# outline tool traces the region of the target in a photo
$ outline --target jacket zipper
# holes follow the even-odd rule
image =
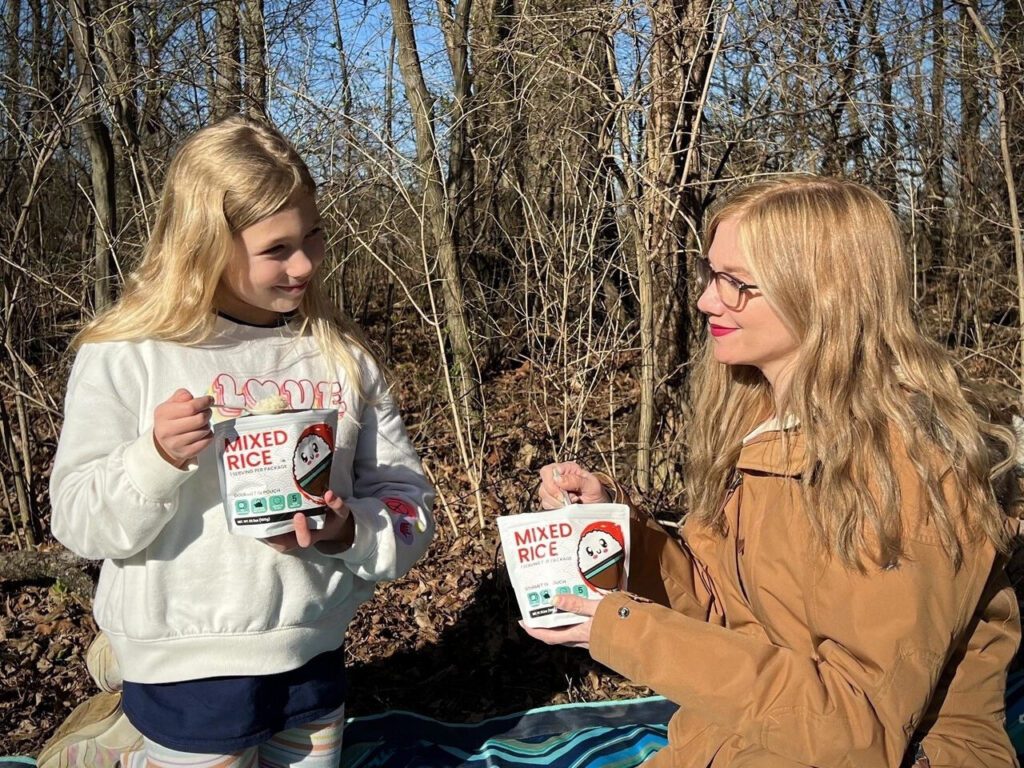
[[[749,603],[749,599],[742,574],[741,565],[741,560],[745,547],[745,541],[741,534],[741,505],[737,504],[735,525],[736,529],[736,537],[735,546],[733,551],[735,572],[738,586],[745,600]],[[740,488],[743,482],[743,472],[735,470],[726,490],[725,505],[729,503],[733,496]]]

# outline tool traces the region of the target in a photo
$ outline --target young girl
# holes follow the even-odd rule
[[[305,164],[280,132],[239,116],[202,129],[185,142],[169,167],[152,238],[120,302],[89,324],[74,341],[78,350],[67,391],[65,419],[51,480],[53,534],[82,557],[104,560],[95,600],[95,620],[111,642],[123,676],[123,712],[144,737],[144,751],[123,757],[125,766],[338,766],[345,699],[344,640],[346,628],[358,605],[372,595],[375,581],[401,576],[423,554],[433,534],[432,492],[381,375],[356,328],[323,298],[318,275],[325,248],[313,181]],[[294,532],[263,540],[229,533],[221,500],[210,422],[240,413],[269,397],[282,398],[291,409],[333,408],[339,415],[325,525],[316,531],[297,513]]]
[[[595,601],[560,599],[559,607],[593,618],[565,630],[527,630],[546,642],[588,647],[593,658],[682,705],[669,727],[669,743],[649,765],[796,768],[800,766],[1014,766],[1018,763],[1004,727],[1006,674],[1021,637],[1017,603],[1002,566],[1008,543],[1007,522],[993,491],[992,477],[1009,468],[989,451],[999,441],[1007,456],[1013,438],[968,402],[947,352],[921,334],[911,316],[911,278],[895,218],[881,197],[850,181],[794,175],[754,184],[729,199],[710,220],[706,258],[697,265],[703,288],[697,307],[708,317],[708,339],[693,382],[688,467],[690,511],[682,527],[682,547],[639,514],[633,526],[630,590]],[[620,492],[613,483],[572,463],[544,467],[539,495],[544,508],[560,507],[563,490],[575,501],[601,501]]]

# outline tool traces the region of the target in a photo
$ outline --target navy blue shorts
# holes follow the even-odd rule
[[[129,720],[145,737],[163,746],[183,752],[227,754],[263,743],[277,733],[321,718],[344,705],[347,689],[343,647],[321,654],[297,669],[265,676],[219,677],[164,684],[144,684],[125,681],[123,687],[123,709]]]

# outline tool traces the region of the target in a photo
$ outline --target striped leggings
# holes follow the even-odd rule
[[[120,765],[124,768],[338,768],[340,764],[345,709],[344,705],[322,719],[278,733],[265,743],[228,755],[200,754],[175,751],[144,738],[144,749],[122,754]]]

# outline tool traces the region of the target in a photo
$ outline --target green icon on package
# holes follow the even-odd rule
[[[550,589],[543,589],[540,593],[540,598],[542,603],[550,603],[552,600],[552,595]]]
[[[296,492],[287,494],[287,507],[290,509],[296,509],[302,507],[302,495]]]
[[[248,500],[244,499],[239,499],[235,501],[235,510],[236,514],[241,515],[245,515],[249,513],[249,504]]]
[[[578,584],[573,586],[573,593],[584,598],[587,598],[589,593],[587,587],[581,584]]]
[[[571,594],[571,587],[564,585],[556,587],[556,594],[561,595],[565,594],[566,595]]]
[[[537,607],[540,603],[540,595],[536,592],[528,592],[528,602],[531,607]]]
[[[266,512],[267,507],[265,498],[261,498],[252,499],[251,507],[253,514],[262,514]]]
[[[270,507],[271,511],[280,511],[285,509],[285,497],[281,495],[275,495],[270,497]]]

